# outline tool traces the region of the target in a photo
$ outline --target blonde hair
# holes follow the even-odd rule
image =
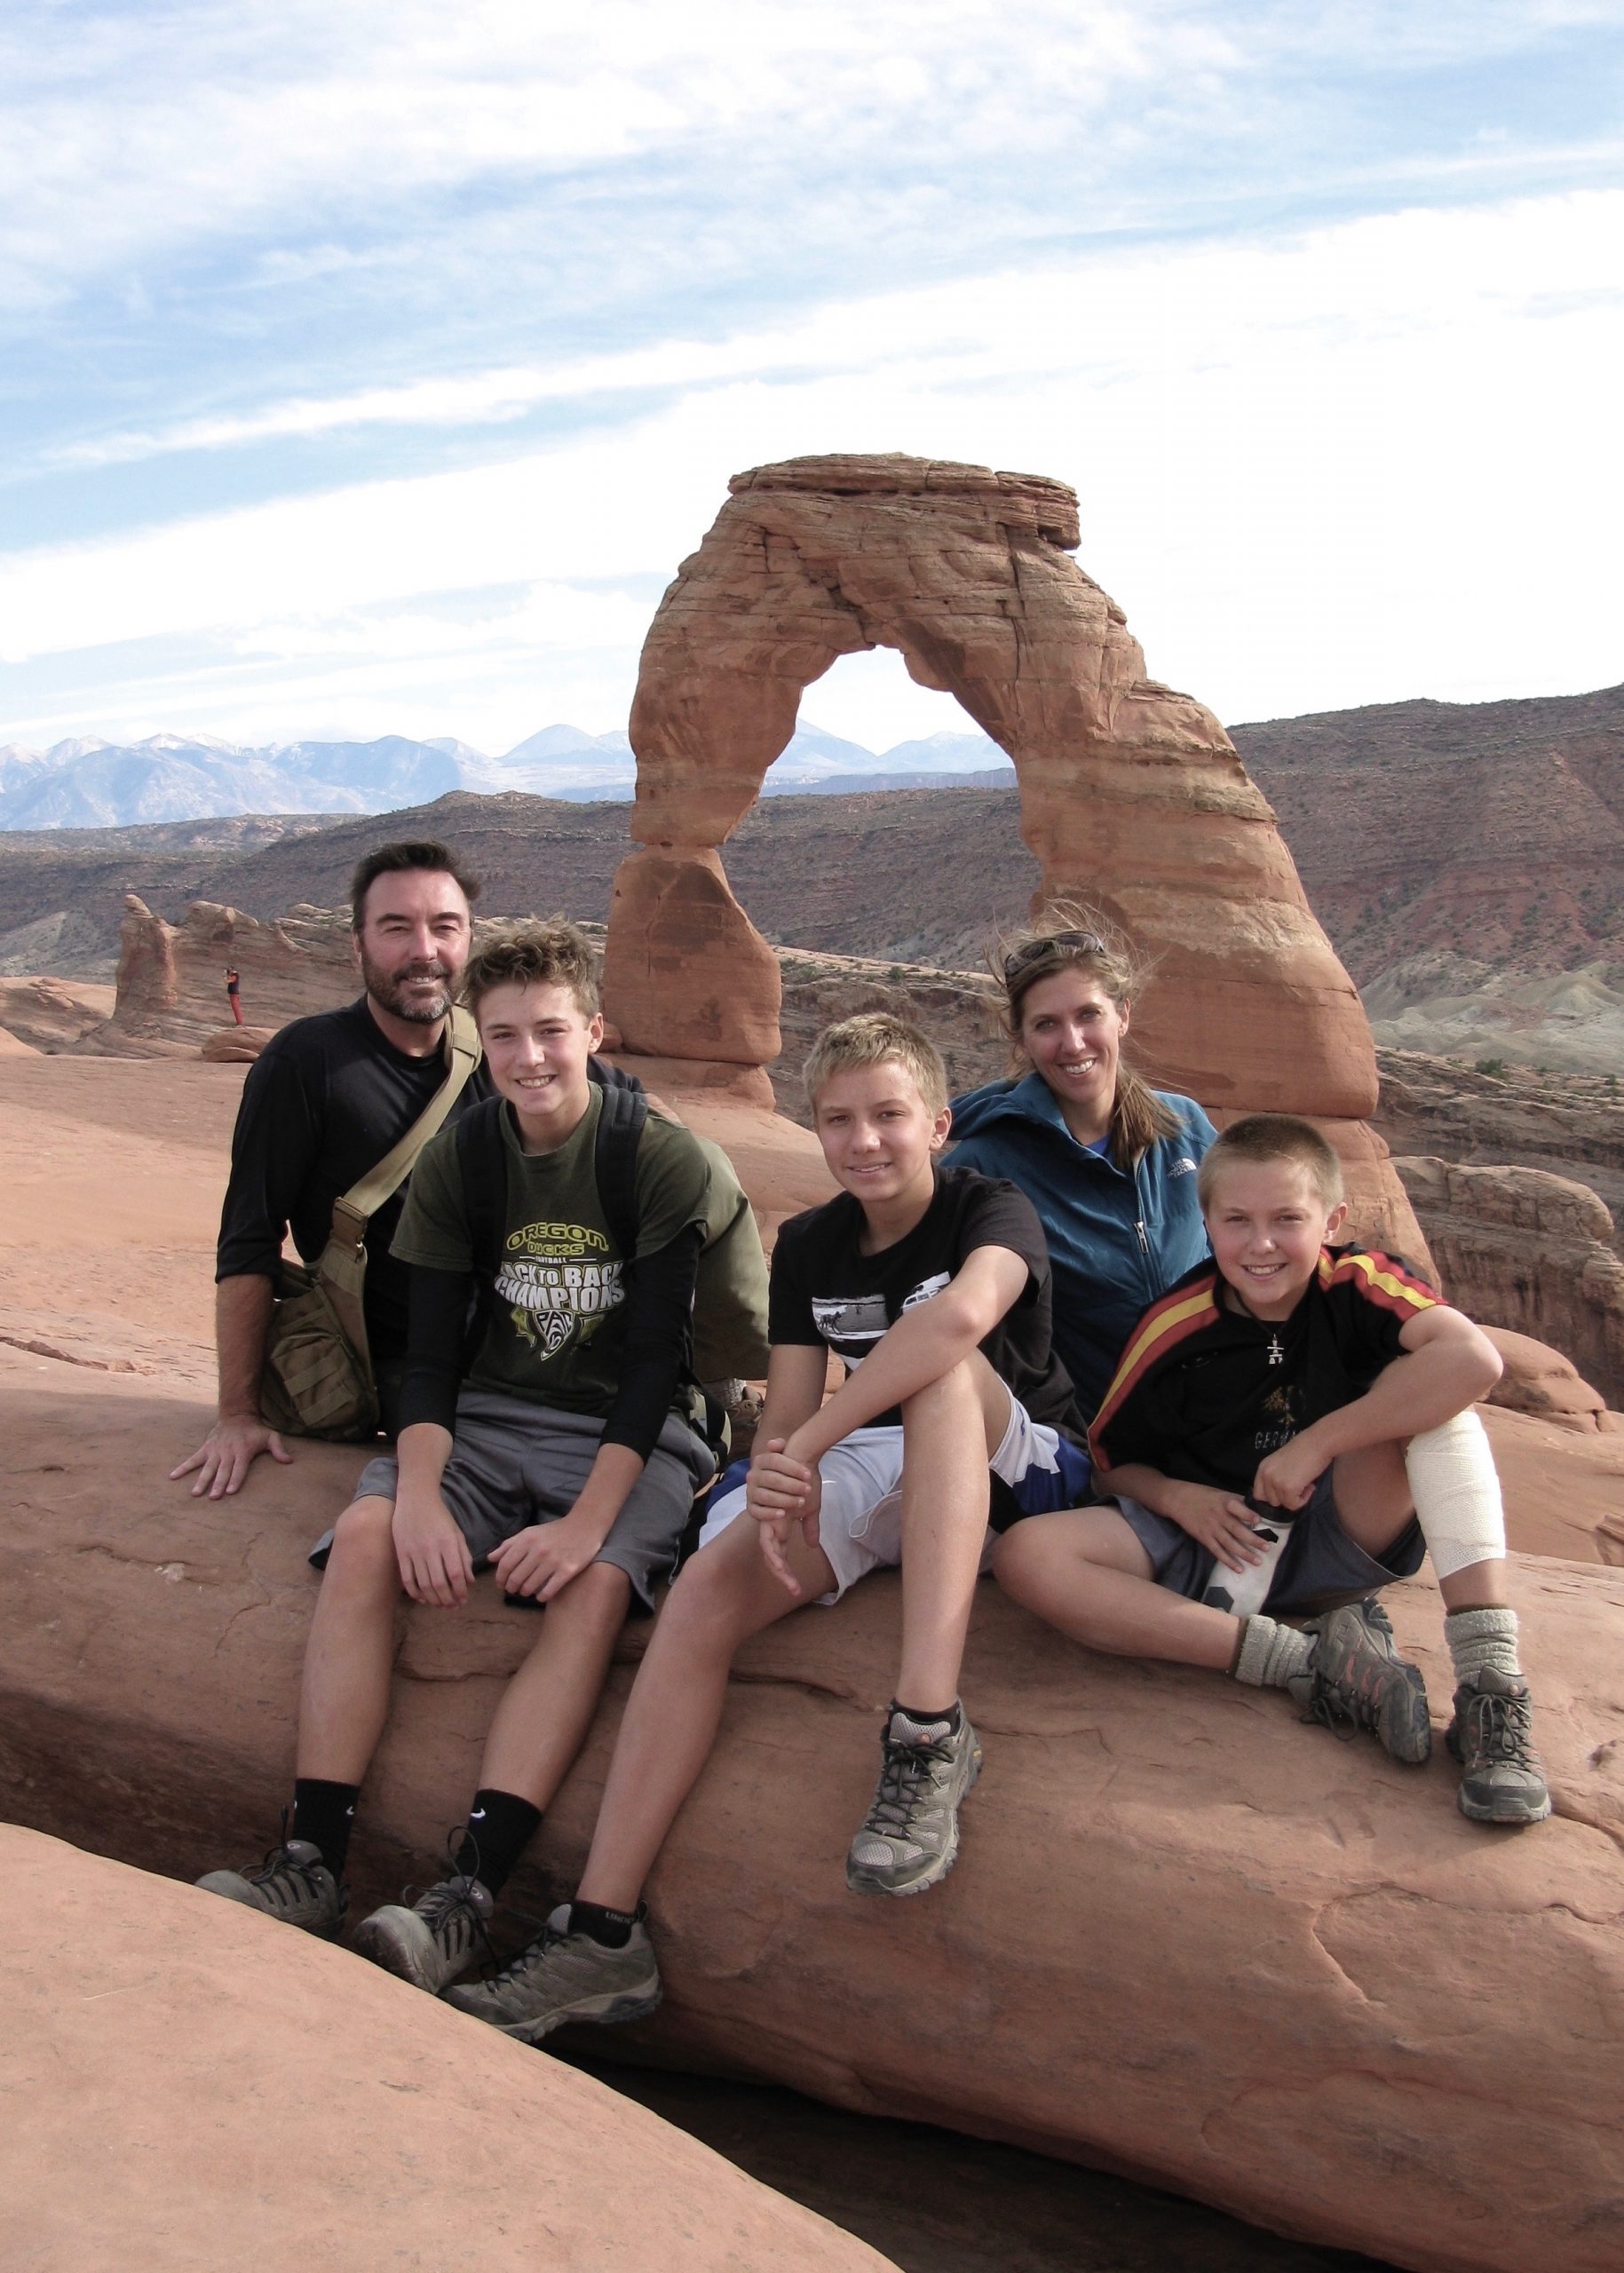
[[[1005,1029],[1011,1045],[1013,1071],[1027,1070],[1031,1064],[1022,1039],[1023,1005],[1033,986],[1073,968],[1097,980],[1121,1012],[1125,1012],[1148,979],[1149,970],[1134,954],[1122,935],[1096,911],[1073,900],[1050,903],[1037,923],[996,936],[987,952],[988,968],[1005,994]],[[1177,1134],[1180,1124],[1171,1110],[1120,1057],[1108,1136],[1112,1158],[1119,1168],[1130,1168],[1158,1140]]]
[[[816,1038],[802,1071],[808,1099],[815,1109],[819,1092],[837,1073],[894,1061],[912,1076],[925,1106],[934,1117],[947,1103],[947,1081],[942,1057],[926,1034],[911,1022],[884,1012],[867,1012],[848,1018],[824,1028]]]
[[[487,942],[469,958],[460,995],[477,1019],[482,998],[498,986],[562,986],[568,989],[582,1016],[590,1020],[600,1009],[597,957],[591,944],[575,924],[561,915],[528,923]]]
[[[1341,1161],[1331,1144],[1311,1123],[1297,1116],[1257,1113],[1240,1119],[1222,1131],[1203,1158],[1197,1173],[1197,1192],[1203,1212],[1210,1207],[1216,1177],[1226,1166],[1241,1163],[1260,1164],[1281,1162],[1302,1168],[1317,1196],[1328,1211],[1343,1200],[1345,1186]]]

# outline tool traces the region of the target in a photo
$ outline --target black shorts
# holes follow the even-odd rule
[[[1308,1505],[1297,1514],[1263,1609],[1270,1616],[1310,1617],[1366,1596],[1397,1579],[1413,1576],[1424,1560],[1425,1542],[1414,1517],[1379,1559],[1350,1537],[1336,1509],[1328,1472],[1319,1479]],[[1202,1600],[1211,1582],[1217,1559],[1174,1521],[1153,1513],[1138,1502],[1119,1494],[1116,1504],[1151,1558],[1155,1583],[1191,1599]]]

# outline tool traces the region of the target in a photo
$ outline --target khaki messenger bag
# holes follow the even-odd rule
[[[451,1009],[444,1034],[447,1076],[420,1117],[375,1168],[334,1203],[330,1235],[314,1270],[286,1260],[281,1263],[261,1382],[261,1414],[269,1426],[292,1433],[341,1441],[360,1441],[376,1434],[380,1422],[379,1399],[373,1374],[364,1314],[365,1236],[370,1219],[403,1183],[426,1144],[440,1130],[482,1054],[474,1022],[465,1009]]]

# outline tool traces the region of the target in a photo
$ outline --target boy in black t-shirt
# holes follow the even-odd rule
[[[448,1992],[451,2002],[532,2043],[567,2019],[623,2020],[651,2010],[661,1992],[639,1897],[650,1867],[712,1746],[737,1646],[805,1603],[832,1603],[869,1569],[902,1564],[901,1666],[884,1732],[879,1789],[847,1856],[846,1883],[856,1893],[912,1895],[946,1876],[956,1856],[958,1805],[980,1770],[980,1749],[956,1690],[974,1588],[997,1523],[1081,1498],[1088,1473],[1069,1382],[1050,1350],[1047,1247],[1034,1210],[1012,1186],[937,1163],[950,1123],[943,1064],[925,1036],[899,1020],[875,1015],[848,1019],[820,1035],[804,1072],[816,1130],[842,1195],[783,1226],[772,1265],[768,1394],[747,1477],[724,1477],[699,1551],[680,1574],[661,1615],[625,1711],[580,1893],[496,1981]],[[830,1355],[843,1361],[844,1381],[825,1402]]]
[[[1089,1432],[1098,1485],[1118,1503],[1026,1523],[1001,1543],[994,1569],[1005,1589],[1064,1631],[1097,1649],[1208,1667],[1254,1685],[1287,1687],[1316,1718],[1373,1729],[1393,1757],[1419,1763],[1430,1753],[1430,1723],[1420,1670],[1398,1657],[1374,1590],[1432,1556],[1458,1683],[1447,1746],[1464,1768],[1458,1804],[1472,1820],[1525,1825],[1549,1814],[1549,1795],[1529,1737],[1530,1711],[1507,1594],[1503,1517],[1492,1454],[1471,1406],[1494,1385],[1501,1361],[1485,1335],[1391,1257],[1333,1243],[1347,1215],[1337,1157],[1311,1124],[1286,1116],[1254,1115],[1226,1129],[1201,1162],[1198,1186],[1215,1261],[1195,1267],[1142,1317]]]
[[[493,1251],[479,1252],[475,1205],[463,1184],[463,1145],[455,1128],[432,1140],[417,1164],[393,1250],[410,1268],[410,1328],[396,1450],[369,1461],[336,1530],[305,1652],[290,1836],[257,1872],[217,1871],[200,1883],[226,1897],[320,1934],[337,1932],[348,1903],[342,1878],[356,1802],[387,1715],[400,1595],[447,1609],[464,1603],[475,1572],[488,1564],[509,1596],[547,1605],[534,1646],[497,1705],[465,1830],[453,1836],[448,1874],[412,1904],[386,1905],[357,1928],[356,1948],[420,1987],[438,1992],[487,1946],[485,1921],[590,1727],[614,1643],[634,1596],[650,1607],[715,1458],[689,1422],[683,1391],[697,1268],[709,1210],[710,1165],[691,1130],[654,1115],[642,1126],[634,1166],[636,1244],[626,1252],[598,1185],[597,1135],[605,1094],[588,1070],[602,1034],[593,950],[574,926],[554,920],[490,943],[470,962],[465,986],[499,1099],[488,1103],[502,1181],[488,1227]],[[485,1288],[470,1342],[471,1296]]]

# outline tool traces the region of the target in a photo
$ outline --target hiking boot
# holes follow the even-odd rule
[[[492,1955],[487,1928],[494,1905],[493,1897],[479,1880],[457,1874],[432,1886],[410,1905],[386,1905],[369,1915],[357,1927],[352,1944],[358,1953],[431,1994],[437,1994],[460,1974],[480,1951]]]
[[[348,1891],[322,1863],[320,1849],[310,1841],[295,1839],[271,1849],[259,1870],[244,1873],[226,1870],[210,1873],[195,1882],[197,1887],[323,1937],[336,1936],[348,1908]]]
[[[1431,1728],[1423,1680],[1419,1668],[1398,1654],[1390,1620],[1374,1597],[1330,1612],[1318,1625],[1306,1676],[1295,1676],[1287,1686],[1306,1716],[1351,1738],[1361,1727],[1374,1731],[1390,1757],[1417,1765],[1430,1758]]]
[[[1461,1812],[1473,1821],[1514,1825],[1537,1824],[1550,1815],[1551,1802],[1541,1761],[1531,1742],[1531,1700],[1525,1682],[1485,1667],[1472,1683],[1463,1683],[1454,1693],[1453,1718],[1446,1736],[1446,1749],[1464,1768],[1457,1796]]]
[[[963,1713],[956,1735],[943,1722],[918,1723],[894,1708],[882,1742],[883,1767],[875,1796],[865,1823],[852,1842],[846,1864],[846,1882],[850,1891],[907,1896],[925,1889],[947,1875],[955,1861],[958,1841],[958,1807],[981,1771],[982,1754],[973,1729]]]
[[[448,1989],[445,2001],[533,2046],[558,2027],[572,2020],[613,2024],[641,2018],[654,2012],[661,2000],[661,1980],[652,1945],[640,1913],[624,1948],[606,1947],[585,1934],[569,1931],[570,1905],[565,1903],[552,1911],[543,1934],[491,1979]]]

